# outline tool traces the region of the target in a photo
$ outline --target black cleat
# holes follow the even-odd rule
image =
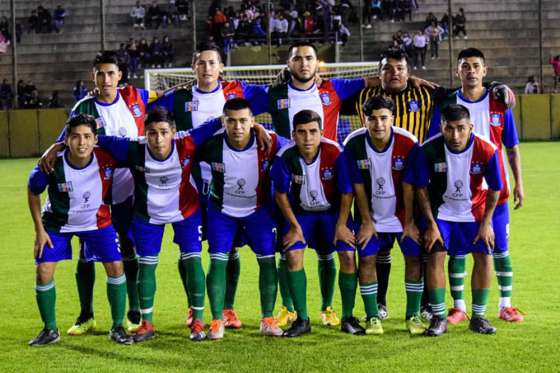
[[[303,320],[305,319],[302,319],[298,316],[296,320],[292,323],[289,329],[285,330],[282,336],[287,337],[297,337],[311,332],[311,328],[310,321],[309,319]]]
[[[341,323],[341,331],[354,335],[365,335],[365,330],[360,324],[357,318],[353,317],[350,317],[342,318]]]
[[[482,334],[495,334],[497,329],[493,326],[490,323],[487,319],[480,317],[473,317],[470,321],[469,325],[469,329],[473,331],[474,332]]]
[[[447,318],[441,319],[435,315],[430,322],[430,324],[429,328],[425,331],[424,335],[429,336],[433,336],[435,337],[440,336],[447,332],[448,328]]]
[[[29,347],[36,347],[43,346],[56,343],[60,341],[60,335],[58,330],[53,330],[44,328],[36,337],[28,342]]]
[[[140,324],[141,322],[141,312],[138,310],[129,310],[127,313],[127,318],[130,323],[135,324]]]
[[[132,336],[127,334],[123,326],[119,326],[109,331],[109,338],[113,341],[119,344],[130,345],[134,342],[133,338]]]

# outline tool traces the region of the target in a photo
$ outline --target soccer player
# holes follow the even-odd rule
[[[95,118],[81,113],[69,120],[66,125],[64,143],[67,148],[57,156],[53,172],[46,174],[37,165],[30,175],[28,187],[28,201],[36,232],[34,252],[37,266],[36,297],[40,313],[45,326],[38,336],[29,342],[29,346],[40,346],[58,342],[60,338],[56,323],[55,310],[56,291],[54,281],[54,274],[58,261],[72,259],[71,238],[76,235],[83,240],[90,257],[102,262],[107,273],[107,290],[113,323],[109,335],[112,341],[123,344],[130,344],[134,341],[125,331],[122,325],[126,304],[126,281],[123,271],[122,259],[116,232],[112,225],[108,199],[117,162],[103,150],[95,147],[97,142]],[[42,213],[40,195],[47,188],[48,197]]]
[[[416,138],[406,130],[393,126],[393,118],[394,104],[390,98],[383,96],[371,96],[364,105],[363,112],[366,117],[367,128],[359,129],[350,134],[345,143],[344,150],[350,171],[357,203],[360,227],[356,237],[360,245],[359,252],[359,281],[366,312],[367,334],[383,334],[377,303],[378,286],[376,268],[376,256],[381,247],[392,246],[396,239],[405,257],[406,325],[412,335],[422,334],[425,329],[419,317],[423,286],[420,262],[421,247],[419,243],[419,233],[414,221],[413,214],[414,189],[408,180],[413,179],[412,162],[418,147]],[[346,206],[349,212],[350,206]]]
[[[272,316],[277,292],[277,273],[275,263],[275,245],[276,227],[271,211],[269,169],[271,161],[279,147],[279,136],[272,134],[272,151],[264,151],[257,146],[253,129],[254,121],[248,100],[241,98],[235,98],[225,102],[223,121],[225,128],[212,137],[199,151],[199,159],[211,165],[212,177],[209,194],[208,215],[208,236],[210,259],[210,265],[207,277],[207,289],[213,318],[208,333],[208,339],[222,339],[224,335],[224,327],[223,314],[228,256],[237,234],[244,230],[251,249],[255,252],[259,266],[259,283],[262,317],[259,331],[264,335],[279,336],[283,333]]]
[[[416,158],[416,180],[418,201],[425,219],[426,226],[424,243],[429,253],[427,279],[433,316],[429,327],[425,334],[429,336],[439,336],[447,331],[447,323],[445,304],[445,279],[444,264],[446,251],[452,256],[462,256],[472,253],[474,261],[472,276],[472,316],[469,327],[472,331],[484,334],[492,334],[497,331],[484,316],[488,300],[492,274],[491,257],[494,246],[494,231],[492,227],[492,218],[500,191],[503,186],[499,164],[499,156],[496,146],[474,133],[468,109],[460,104],[450,104],[442,111],[441,133],[429,139],[421,148]],[[489,187],[483,187],[484,181]]]
[[[350,212],[348,207],[345,215],[339,215],[340,205],[350,206],[353,199],[351,184],[345,179],[347,173],[340,146],[335,142],[322,137],[322,121],[320,115],[311,110],[303,110],[294,115],[292,136],[293,142],[281,149],[274,161],[271,173],[274,185],[275,198],[285,220],[282,226],[281,235],[288,266],[288,283],[297,314],[297,318],[285,332],[283,336],[296,337],[311,331],[310,322],[307,312],[306,287],[307,283],[303,260],[305,246],[310,246],[323,255],[331,255],[337,249],[340,262],[339,283],[343,306],[341,330],[351,334],[366,334],[352,313],[354,305],[357,281],[356,269],[354,257],[354,236],[347,224]],[[338,226],[341,233],[335,237]]]
[[[482,83],[488,70],[484,54],[478,49],[470,48],[461,51],[458,56],[457,74],[461,80],[461,88],[451,94],[435,108],[430,127],[430,136],[438,133],[440,128],[441,112],[447,106],[452,103],[461,104],[468,108],[474,125],[474,131],[479,135],[494,144],[497,148],[502,180],[506,181],[502,190],[492,219],[492,223],[495,234],[495,245],[493,253],[495,269],[500,293],[499,310],[500,319],[512,322],[518,322],[523,320],[523,316],[519,310],[511,305],[512,285],[512,264],[508,248],[509,226],[509,219],[508,198],[510,193],[504,157],[503,148],[505,148],[514,179],[514,210],[522,206],[524,198],[519,141],[512,111],[492,96]],[[454,305],[449,311],[448,320],[452,325],[467,319],[464,295],[465,256],[450,256],[449,261],[449,278]]]

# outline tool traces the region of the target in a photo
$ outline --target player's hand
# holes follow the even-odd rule
[[[196,81],[195,79],[191,79],[191,80],[184,82],[178,84],[166,90],[165,93],[172,90],[177,90],[181,89],[188,90],[190,91],[195,84],[196,86]]]
[[[514,210],[522,207],[523,206],[524,196],[524,190],[522,185],[518,184],[517,183],[514,187],[513,193],[514,199]]]
[[[433,82],[414,76],[410,76],[409,79],[414,87],[418,89],[422,87],[426,87],[432,89],[436,89],[440,87],[437,83]]]
[[[489,254],[491,254],[494,247],[494,243],[495,237],[493,229],[491,225],[491,224],[486,223],[482,223],[480,226],[479,231],[477,235],[474,240],[473,244],[476,244],[479,240],[483,241],[486,247]]]
[[[272,138],[266,129],[262,125],[255,123],[254,128],[256,138],[259,149],[260,149],[266,152],[272,152]]]
[[[356,236],[356,241],[362,251],[365,248],[373,236],[374,237],[378,237],[376,230],[372,221],[362,222],[359,230]]]
[[[52,249],[54,246],[47,232],[43,229],[37,232],[36,233],[36,237],[34,247],[34,257],[38,259],[42,257],[44,247],[46,244]]]
[[[321,85],[323,81],[322,77],[320,76],[319,72],[316,72],[315,77],[315,83],[317,87],[321,86]]]
[[[336,227],[335,232],[335,236],[333,242],[335,246],[339,240],[354,248],[355,250],[356,246],[356,238],[354,234],[348,227],[346,224],[337,224]]]
[[[94,87],[92,90],[88,91],[87,95],[88,94],[90,96],[95,97],[99,96],[100,92],[99,88],[98,87]]]
[[[297,226],[291,226],[287,233],[284,235],[283,240],[283,246],[285,249],[289,248],[298,242],[301,242],[305,244],[305,241],[301,227],[299,225]]]
[[[62,151],[65,147],[64,143],[60,142],[52,145],[45,151],[39,160],[38,164],[42,172],[46,174],[50,174],[54,170],[54,166],[57,156],[58,152]]]
[[[514,92],[506,85],[500,82],[494,81],[490,83],[490,90],[494,98],[498,101],[502,103],[511,109],[515,107],[516,103],[516,97]]]
[[[424,236],[425,247],[427,252],[430,253],[433,248],[433,247],[438,241],[443,247],[443,240],[440,232],[437,226],[437,224],[433,223],[434,224],[430,224],[425,233]]]
[[[408,237],[418,244],[420,243],[420,233],[416,225],[412,222],[404,225],[403,233],[401,237],[401,243],[407,237]]]

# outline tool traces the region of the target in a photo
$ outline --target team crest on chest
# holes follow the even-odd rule
[[[471,174],[481,174],[482,172],[482,164],[478,162],[473,162],[471,165]]]
[[[285,109],[289,108],[289,99],[285,98],[287,99],[278,99],[276,102],[277,109],[282,110],[280,109]]]
[[[329,167],[330,168],[325,168],[321,170],[321,179],[327,181],[327,180],[331,180],[333,177],[334,176],[333,169]]]
[[[198,111],[199,101],[197,100],[193,100],[185,103],[185,112],[189,112]]]
[[[133,104],[130,108],[131,111],[134,117],[138,118],[142,116],[142,112],[138,104]]]
[[[292,174],[292,182],[296,184],[303,184],[304,179],[303,175]]]
[[[216,162],[212,162],[211,165],[211,169],[217,172],[224,173],[225,171],[225,164],[223,163]]]
[[[356,161],[358,169],[364,170],[369,169],[370,162],[369,159],[361,159]]]
[[[437,163],[434,163],[434,172],[439,173],[443,173],[447,172],[447,166],[446,162],[441,162]]]
[[[320,96],[321,101],[323,105],[328,106],[330,105],[332,101],[331,102],[330,94],[328,93],[321,93]]]
[[[72,181],[68,181],[66,182],[57,184],[58,190],[60,192],[65,193],[72,192],[73,190],[73,186]]]
[[[408,102],[408,110],[411,112],[418,112],[419,110],[419,105],[417,101],[416,100],[412,100]]]
[[[188,166],[190,162],[190,158],[188,158],[184,159],[181,163],[183,168],[187,167]]]
[[[402,156],[396,156],[393,160],[393,162],[392,169],[396,171],[400,171],[404,169],[405,164],[404,159]]]
[[[113,176],[113,168],[110,167],[110,166],[106,166],[103,168],[104,176],[104,180],[111,180]]]
[[[500,113],[491,113],[490,116],[490,124],[493,126],[500,126],[502,122]]]

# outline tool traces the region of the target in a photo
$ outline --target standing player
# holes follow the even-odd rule
[[[380,321],[377,300],[378,286],[376,268],[376,255],[381,247],[390,247],[397,239],[405,258],[406,326],[412,335],[423,334],[425,329],[419,317],[423,286],[420,262],[421,248],[419,244],[419,233],[413,218],[414,188],[409,182],[413,175],[411,163],[417,150],[417,139],[407,131],[393,126],[393,117],[394,105],[390,98],[383,96],[371,96],[364,105],[363,112],[366,117],[367,128],[359,129],[350,134],[345,143],[345,152],[355,192],[360,219],[360,228],[356,237],[360,244],[359,255],[359,275],[360,289],[366,310],[367,334],[383,334],[383,329]],[[349,212],[350,206],[346,206]]]
[[[484,317],[488,300],[492,274],[491,269],[491,256],[494,245],[494,232],[492,228],[492,218],[500,191],[503,187],[498,152],[494,145],[473,132],[473,125],[466,107],[456,104],[449,104],[442,113],[441,130],[442,134],[432,137],[423,145],[416,158],[416,184],[418,188],[419,205],[426,220],[425,244],[429,253],[427,277],[431,307],[434,315],[425,335],[438,337],[447,331],[447,322],[445,304],[445,278],[444,265],[446,250],[450,256],[462,256],[472,253],[474,260],[472,279],[472,308],[473,312],[469,327],[473,331],[484,334],[493,334],[497,330]],[[484,182],[488,185],[489,189],[484,187]]]
[[[495,245],[493,253],[495,269],[500,293],[499,316],[502,320],[514,322],[522,321],[523,317],[519,310],[511,305],[512,285],[512,264],[508,249],[509,223],[509,212],[508,207],[509,187],[503,151],[505,147],[515,183],[513,190],[515,204],[514,209],[521,207],[524,199],[519,142],[512,111],[495,99],[482,84],[487,72],[487,65],[483,54],[479,49],[470,48],[461,51],[458,56],[458,68],[457,73],[461,80],[461,89],[454,92],[439,104],[434,111],[430,127],[430,136],[438,133],[440,128],[441,112],[450,104],[460,104],[468,108],[474,127],[474,131],[479,135],[494,144],[497,148],[502,180],[505,180],[492,221],[495,234]],[[467,319],[464,296],[465,256],[450,256],[449,261],[449,278],[451,289],[451,294],[454,300],[454,307],[449,311],[448,320],[452,325]]]
[[[90,256],[102,262],[107,272],[107,290],[113,322],[109,336],[113,341],[123,344],[132,344],[132,339],[125,331],[122,325],[126,304],[126,284],[117,235],[111,223],[108,199],[117,162],[105,152],[95,147],[97,140],[95,119],[88,115],[81,114],[69,120],[66,125],[64,142],[67,147],[56,159],[53,171],[49,174],[43,173],[37,166],[30,175],[28,189],[28,202],[35,227],[36,237],[34,250],[37,267],[36,297],[40,313],[45,326],[38,336],[29,342],[29,346],[39,346],[58,342],[60,338],[56,324],[55,309],[56,292],[53,279],[57,261],[72,259],[71,238],[75,235],[82,239]],[[41,204],[40,195],[47,187],[48,197],[41,217]]]

